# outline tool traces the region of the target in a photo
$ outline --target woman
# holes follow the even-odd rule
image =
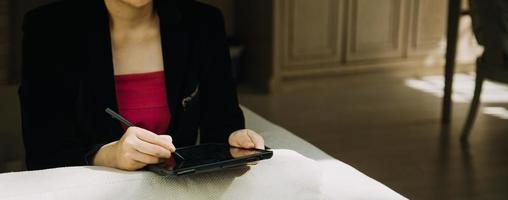
[[[22,111],[23,133],[26,152],[27,169],[39,169],[64,166],[85,165],[107,166],[127,170],[136,170],[165,158],[169,158],[176,147],[200,143],[219,142],[246,148],[264,148],[263,138],[253,131],[244,129],[244,118],[238,104],[225,37],[223,17],[217,9],[189,0],[97,0],[75,1],[68,0],[44,6],[27,13],[24,20],[24,25],[22,81],[19,90]],[[119,112],[137,127],[124,127],[104,112],[107,107]]]

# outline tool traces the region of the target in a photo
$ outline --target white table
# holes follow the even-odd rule
[[[70,199],[74,200],[85,199],[367,199],[406,199],[389,188],[365,175],[350,166],[331,157],[314,146],[289,132],[265,120],[248,109],[244,108],[247,123],[247,127],[255,130],[264,136],[268,146],[275,148],[273,159],[263,161],[254,166],[212,173],[198,174],[180,177],[162,177],[150,172],[143,171],[129,172],[101,167],[72,167],[33,171],[0,174],[0,199]]]

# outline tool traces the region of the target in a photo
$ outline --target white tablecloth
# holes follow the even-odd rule
[[[275,148],[284,148],[293,150],[275,149],[273,159],[262,161],[254,166],[217,172],[178,177],[162,177],[147,171],[129,172],[101,167],[72,167],[33,171],[0,174],[0,199],[70,199],[74,200],[87,199],[255,199],[353,199],[364,200],[405,199],[404,197],[346,164],[331,157],[314,146],[283,129],[265,120],[249,110],[244,108],[247,121],[247,127],[254,129],[264,136],[268,146]]]
[[[405,199],[391,190],[349,167],[332,160],[326,161],[315,161],[290,150],[274,150],[274,157],[269,160],[261,161],[257,165],[216,172],[177,177],[163,177],[147,171],[128,172],[102,167],[72,167],[35,171],[0,174],[0,199],[67,199],[78,200],[101,199],[107,200],[116,199],[193,199],[201,200],[212,199],[234,200],[239,199],[292,199],[296,200],[317,199]]]

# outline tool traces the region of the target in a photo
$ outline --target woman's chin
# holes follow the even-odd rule
[[[133,7],[140,8],[148,5],[154,1],[151,0],[121,0],[125,3]]]

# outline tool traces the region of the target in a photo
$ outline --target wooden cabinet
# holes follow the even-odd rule
[[[404,48],[403,34],[407,26],[403,20],[407,18],[406,7],[407,0],[353,0],[349,2],[347,14],[348,15],[347,42],[346,61],[368,60],[386,58],[403,58]]]
[[[444,41],[447,3],[441,0],[282,0],[244,0],[235,2],[236,16],[235,21],[236,33],[246,44],[246,53],[244,61],[244,75],[247,83],[251,83],[271,91],[276,91],[283,88],[294,80],[302,79],[311,80],[326,76],[367,71],[383,68],[395,70],[412,66],[424,59],[427,54],[439,47],[440,42]]]
[[[279,36],[279,40],[281,44],[282,58],[281,63],[283,68],[289,70],[301,68],[310,67],[315,64],[326,63],[340,63],[342,54],[342,44],[343,16],[339,14],[343,9],[343,1],[339,0],[296,0],[292,1],[279,1],[279,12],[281,16],[281,24]]]
[[[444,35],[446,32],[447,1],[439,0],[413,0],[410,9],[411,13],[409,25],[409,34],[408,55],[424,55],[431,51],[445,41]]]

